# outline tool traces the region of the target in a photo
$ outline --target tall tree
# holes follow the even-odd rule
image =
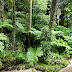
[[[64,26],[64,10],[65,6],[61,7],[61,13],[60,18],[59,25]]]
[[[0,0],[0,18],[2,22],[3,25],[3,19],[4,7],[4,0]],[[2,33],[3,29],[3,27],[1,30]]]
[[[56,6],[56,2],[57,0],[52,0],[52,3],[51,3],[51,10],[50,10],[50,22],[49,22],[49,26],[47,28],[46,31],[44,31],[45,29],[42,30],[45,32],[46,35],[45,35],[45,40],[44,43],[42,44],[43,50],[44,51],[44,56],[43,57],[44,57],[44,60],[49,56],[49,52],[51,51],[51,37],[52,37],[51,30],[52,30],[53,21],[54,21],[55,6]],[[47,30],[47,29],[49,29]],[[48,28],[49,27],[49,28]],[[44,46],[45,46],[45,47]]]
[[[57,1],[58,0],[52,0],[51,8],[50,13],[50,19],[49,28],[52,28],[53,23],[54,19],[55,8]]]
[[[66,11],[65,13],[65,8],[68,4],[70,0],[60,0],[59,2],[59,6],[61,10],[61,14],[59,18],[59,25],[64,26],[65,18],[65,16],[64,18]],[[67,19],[67,23],[68,25],[68,21]],[[67,17],[66,16],[66,18],[67,18]]]
[[[30,8],[29,19],[29,32],[28,43],[28,49],[30,47],[31,41],[30,35],[31,35],[30,31],[31,31],[32,19],[32,0],[30,0]]]
[[[12,16],[13,24],[13,28],[12,37],[13,35],[12,42],[12,46],[14,51],[15,43],[15,30],[16,26],[15,21],[15,0],[13,0],[12,7],[13,5],[12,9],[13,8]]]
[[[3,18],[4,8],[4,0],[0,0],[0,20],[1,18],[3,22]]]

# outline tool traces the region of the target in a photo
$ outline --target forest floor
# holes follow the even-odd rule
[[[9,71],[4,71],[4,70],[0,72],[41,72],[43,71],[38,71],[32,68],[25,70],[16,70],[18,69]]]
[[[2,70],[1,72],[41,72],[43,71],[39,71],[32,68],[24,70],[23,69],[19,70],[15,69],[16,70],[12,70],[6,71]],[[69,63],[66,67],[61,69],[59,72],[72,72],[72,59],[69,59]]]

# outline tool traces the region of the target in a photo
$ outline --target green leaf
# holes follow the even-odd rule
[[[43,55],[43,51],[41,49],[43,48],[39,47],[36,49],[37,48],[32,48],[32,47],[28,49],[27,56],[27,60],[31,66],[32,66],[37,63],[38,60],[38,56],[39,57]]]
[[[0,42],[0,51],[3,52],[4,47],[2,42]]]
[[[0,33],[0,40],[7,40],[7,36],[5,35],[3,34],[5,33]]]

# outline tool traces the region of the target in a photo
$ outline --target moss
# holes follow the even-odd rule
[[[43,66],[49,67],[53,67],[57,65],[47,65],[43,63],[38,62],[38,65]]]
[[[29,65],[25,65],[25,69],[29,69],[31,67]]]
[[[35,65],[35,69],[40,70],[43,72],[57,72],[62,68],[66,66],[64,65],[63,64],[65,63],[58,65],[59,64],[53,65],[47,65],[43,63],[38,62],[38,63],[39,64]],[[67,61],[67,64],[66,65],[69,63]]]

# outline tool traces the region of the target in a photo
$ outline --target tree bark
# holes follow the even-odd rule
[[[3,19],[4,7],[4,0],[0,0],[0,18],[2,22],[1,25],[3,24]],[[1,34],[3,31],[3,27],[1,30]]]
[[[50,19],[49,28],[51,29],[53,24],[54,18],[55,8],[57,1],[58,0],[52,0],[51,8],[50,13]]]
[[[12,47],[15,48],[15,30],[16,26],[15,21],[15,15],[16,17],[15,12],[15,0],[13,0],[12,6],[13,6],[12,18],[13,23],[13,27],[12,36],[13,36],[12,41]],[[13,50],[14,50],[14,49],[13,48]]]
[[[4,7],[4,0],[0,0],[0,18],[2,21],[3,23],[3,19]]]
[[[30,47],[31,43],[31,39],[30,35],[31,35],[30,31],[31,31],[32,19],[32,0],[30,0],[30,7],[29,18],[29,31],[28,42],[28,49]]]

